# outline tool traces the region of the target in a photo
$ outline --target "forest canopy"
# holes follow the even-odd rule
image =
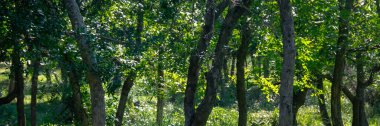
[[[128,125],[141,125],[230,126],[259,126],[263,125],[282,126],[310,125],[341,126],[345,125],[362,126],[380,126],[380,0],[147,0],[0,0],[0,125],[79,125],[83,126]]]

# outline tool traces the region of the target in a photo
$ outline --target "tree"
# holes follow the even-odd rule
[[[89,45],[91,44],[89,40],[86,36],[87,33],[86,26],[84,23],[82,15],[81,15],[79,7],[75,0],[65,0],[64,3],[69,15],[70,20],[72,25],[72,29],[73,29],[75,33],[75,37],[77,41],[77,44],[80,50],[81,56],[83,60],[84,64],[86,64],[87,75],[87,79],[90,85],[91,96],[92,114],[92,125],[103,126],[105,125],[105,117],[106,119],[105,111],[105,107],[104,92],[101,79],[97,69],[97,63],[95,55],[91,46]]]
[[[117,108],[115,124],[117,126],[121,126],[122,124],[123,117],[125,108],[126,108],[126,104],[128,97],[130,91],[134,84],[137,74],[138,71],[134,70],[132,70],[128,75],[125,80],[123,85],[120,97],[118,108]],[[140,62],[139,52],[140,54],[142,44],[141,43],[142,39],[141,35],[143,30],[144,24],[144,5],[143,0],[139,0],[139,6],[137,14],[137,29],[135,33],[136,35],[136,43],[134,47],[134,51],[133,53],[137,55],[135,59],[138,62]]]
[[[365,59],[363,57],[362,52],[357,52],[356,57],[356,76],[357,82],[356,80],[356,85],[355,96],[347,87],[343,86],[342,87],[342,91],[349,99],[352,104],[353,117],[352,118],[352,125],[355,126],[366,126],[370,125],[368,123],[366,114],[365,109],[365,92],[366,88],[372,84],[374,80],[372,79],[375,75],[375,73],[380,71],[380,66],[375,66],[371,68],[369,77],[366,81],[365,77],[364,66],[364,61]]]
[[[190,62],[187,75],[187,83],[186,87],[184,104],[185,120],[185,124],[186,126],[190,126],[192,123],[192,119],[195,113],[195,105],[194,100],[195,98],[196,86],[198,82],[199,72],[201,67],[201,63],[203,59],[203,57],[207,48],[207,46],[213,36],[214,24],[215,17],[219,16],[221,12],[225,9],[228,4],[228,0],[226,0],[219,4],[217,12],[215,12],[217,8],[213,5],[215,4],[214,0],[207,0],[206,5],[206,13],[204,17],[204,21],[205,23],[202,30],[201,37],[198,42],[196,50],[194,50],[190,57],[189,63]]]
[[[37,114],[36,116],[36,110],[37,96],[36,98],[37,92],[38,76],[39,75],[40,63],[41,59],[40,57],[36,57],[33,62],[32,64],[33,70],[32,78],[31,79],[32,84],[31,89],[32,87],[31,92],[31,104],[30,102],[31,108],[31,124],[32,126],[36,126],[37,122],[36,121]]]
[[[243,22],[240,33],[241,35],[241,43],[238,50],[237,54],[236,71],[236,78],[237,76],[236,84],[237,88],[236,89],[238,105],[239,117],[239,126],[246,126],[247,124],[247,110],[246,95],[246,91],[245,76],[245,72],[244,68],[246,61],[246,57],[248,52],[248,48],[250,44],[251,38],[251,32],[249,24],[247,19],[246,18],[241,22]]]
[[[292,110],[293,98],[293,84],[294,80],[293,79],[294,75],[295,59],[296,49],[294,39],[295,39],[294,30],[294,26],[292,14],[292,9],[289,0],[278,0],[278,5],[280,9],[281,25],[282,34],[283,52],[283,61],[281,73],[281,82],[279,91],[280,97],[280,105],[279,124],[282,126],[288,126],[292,125],[293,121],[293,114]]]
[[[335,56],[335,63],[333,75],[333,80],[331,90],[331,110],[332,124],[335,126],[343,126],[342,116],[341,111],[341,101],[340,103],[341,95],[341,85],[343,84],[343,80],[345,64],[345,57],[348,44],[348,35],[349,29],[348,27],[349,23],[349,19],[352,9],[353,4],[353,0],[345,0],[347,1],[340,0],[339,3],[340,16],[339,19],[339,35],[337,43],[336,55]]]

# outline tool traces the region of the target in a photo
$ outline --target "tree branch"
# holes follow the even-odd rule
[[[0,98],[0,106],[4,104],[8,104],[9,103],[14,99],[16,98],[17,94],[17,92],[15,88],[13,91],[7,94],[7,96]]]
[[[369,51],[373,50],[380,49],[380,44],[376,45],[371,45],[357,48],[353,48],[348,50],[349,53],[360,52]]]
[[[225,9],[230,3],[230,0],[223,0],[222,2],[217,5],[215,12],[215,18],[218,18]]]
[[[366,80],[364,84],[367,86],[369,86],[373,83],[375,74],[380,71],[380,65],[375,65],[377,66],[374,66],[371,70],[370,76],[367,81]]]
[[[342,91],[347,97],[351,102],[354,102],[356,96],[354,96],[350,90],[345,86],[342,85]]]

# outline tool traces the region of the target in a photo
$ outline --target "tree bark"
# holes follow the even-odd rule
[[[162,60],[163,51],[162,47],[159,47],[159,60],[157,61],[160,61],[158,64],[158,67],[157,71],[158,75],[157,92],[157,101],[156,110],[157,108],[156,122],[157,126],[162,126],[163,121],[163,117],[164,99],[163,84],[164,86],[164,78],[163,63],[161,62]]]
[[[80,80],[81,76],[80,72],[77,67],[78,67],[73,61],[72,57],[71,57],[67,54],[63,54],[65,64],[66,64],[68,67],[64,69],[69,71],[63,71],[62,75],[63,74],[68,74],[68,78],[69,82],[72,92],[72,98],[75,117],[75,121],[78,122],[79,122],[79,124],[83,126],[87,126],[89,125],[89,121],[87,113],[83,105],[81,92],[80,91]]]
[[[293,83],[294,81],[293,76],[294,78],[295,59],[296,49],[294,40],[295,38],[294,29],[294,25],[291,5],[289,0],[278,0],[278,5],[280,9],[281,26],[282,32],[283,53],[284,53],[282,68],[281,75],[281,83],[279,91],[280,97],[280,105],[279,122],[280,126],[288,126],[292,125],[293,121],[293,114],[292,110],[293,98]]]
[[[97,126],[104,126],[106,117],[105,110],[104,89],[103,91],[102,82],[100,76],[97,69],[97,63],[95,55],[90,45],[91,44],[86,35],[87,33],[86,27],[83,20],[83,16],[81,15],[79,7],[75,0],[64,0],[65,6],[68,12],[69,17],[72,25],[72,27],[75,33],[75,37],[81,54],[81,56],[86,67],[87,73],[87,79],[90,84],[90,90],[92,110],[92,125]]]
[[[293,126],[297,126],[297,113],[299,109],[302,105],[304,105],[306,98],[307,93],[309,89],[305,89],[297,91],[297,93],[294,93],[293,102],[293,110],[292,110],[294,114],[293,115]]]
[[[203,28],[202,31],[201,36],[196,49],[191,55],[189,62],[190,62],[187,75],[187,83],[185,93],[184,105],[185,121],[185,126],[190,126],[195,112],[195,103],[194,103],[196,88],[198,81],[199,72],[201,67],[201,63],[208,45],[213,35],[214,24],[215,16],[215,9],[214,4],[215,4],[214,0],[207,0],[206,5],[206,13],[204,17],[204,19],[205,25],[201,28]]]
[[[117,108],[115,124],[117,126],[121,126],[123,121],[123,117],[126,106],[126,102],[127,102],[130,91],[134,84],[135,79],[137,75],[137,71],[133,70],[132,70],[126,78],[126,79],[124,82],[121,92],[118,108]],[[135,60],[138,62],[140,62],[139,56],[141,45],[142,39],[141,34],[143,30],[144,25],[144,10],[143,6],[139,6],[139,9],[137,15],[138,17],[137,22],[136,38],[136,43],[134,53],[136,56]],[[139,0],[140,5],[144,5],[144,4],[143,0]]]
[[[348,33],[349,17],[351,13],[353,4],[353,0],[345,0],[347,1],[340,0],[339,11],[340,9],[339,26],[339,35],[337,45],[335,60],[335,64],[334,68],[333,79],[331,90],[331,110],[332,124],[335,126],[343,126],[342,116],[341,111],[341,104],[340,100],[341,96],[341,86],[343,82],[344,71],[345,65],[345,61],[346,49],[348,45]]]
[[[131,89],[134,84],[134,80],[136,76],[137,75],[133,72],[129,74],[124,82],[121,93],[119,103],[117,110],[116,115],[115,125],[117,126],[121,126],[122,124],[123,117],[125,108],[126,108],[126,104],[128,97],[129,93]]]
[[[328,113],[326,105],[326,102],[324,94],[322,93],[323,94],[318,94],[318,101],[319,109],[323,123],[326,126],[331,126],[331,121],[329,116]],[[318,76],[317,80],[316,84],[317,82],[317,89],[324,91],[323,86],[323,78]]]
[[[237,94],[238,108],[239,113],[238,126],[246,126],[247,124],[247,110],[246,93],[245,74],[244,65],[246,61],[246,57],[248,52],[248,48],[250,44],[251,38],[251,30],[249,25],[247,19],[244,19],[240,34],[241,34],[241,45],[240,45],[237,53],[236,70],[236,78],[237,76],[236,84],[237,88],[236,92]]]
[[[35,126],[37,125],[36,118],[37,117],[36,112],[36,107],[37,99],[36,94],[37,96],[37,90],[38,78],[40,66],[40,59],[37,55],[37,57],[32,64],[33,70],[33,74],[31,80],[32,84],[31,89],[31,105],[30,103],[31,107],[31,126]]]
[[[17,110],[18,126],[25,126],[26,123],[25,122],[24,103],[24,86],[23,69],[23,65],[20,59],[21,59],[21,53],[22,51],[20,43],[17,40],[14,44],[14,48],[12,58],[12,64],[14,64],[13,68],[12,66],[14,72],[15,82],[16,88],[15,89],[17,97]]]
[[[207,120],[212,110],[215,103],[216,97],[216,93],[217,85],[216,85],[220,79],[221,75],[221,70],[223,66],[223,62],[225,55],[225,47],[231,37],[233,28],[234,28],[239,18],[246,12],[246,7],[247,9],[250,5],[251,0],[243,0],[242,3],[238,3],[239,6],[234,6],[230,8],[224,20],[216,47],[212,63],[212,68],[206,74],[206,79],[207,83],[206,88],[206,92],[204,98],[198,107],[194,115],[191,119],[191,122],[190,122],[192,126],[202,126],[206,125]]]

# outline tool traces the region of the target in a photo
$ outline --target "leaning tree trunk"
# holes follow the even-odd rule
[[[294,29],[294,25],[292,13],[292,9],[290,4],[290,0],[278,0],[278,5],[280,9],[281,25],[282,32],[283,54],[284,54],[281,75],[281,83],[279,91],[280,97],[280,111],[279,122],[280,126],[291,126],[293,122],[293,114],[292,110],[293,98],[293,89],[295,61],[295,57],[296,51],[294,39],[295,39]]]
[[[195,113],[190,122],[192,126],[202,126],[206,125],[206,123],[215,103],[216,97],[217,84],[221,77],[221,70],[223,66],[223,62],[225,55],[225,47],[231,37],[233,28],[234,28],[239,18],[247,11],[246,8],[250,6],[250,0],[243,0],[242,3],[239,3],[240,6],[235,6],[229,9],[229,10],[224,20],[216,47],[212,63],[212,68],[206,74],[206,79],[207,83],[206,88],[206,92],[204,98],[201,103],[198,107]]]
[[[195,98],[196,86],[198,82],[199,73],[201,66],[202,61],[204,57],[205,52],[210,41],[213,35],[214,26],[214,22],[215,18],[219,17],[224,10],[228,5],[229,4],[229,0],[224,0],[222,3],[218,4],[217,9],[215,5],[214,0],[207,0],[206,5],[206,13],[204,17],[204,20],[205,24],[202,28],[202,31],[201,36],[197,44],[197,48],[192,53],[190,57],[189,64],[190,62],[187,75],[187,82],[186,86],[184,104],[185,122],[185,126],[191,126],[192,120],[194,116],[195,112]]]
[[[137,71],[133,70],[127,76],[122,88],[118,106],[116,114],[115,126],[121,126],[123,121],[123,117],[126,106],[126,103],[128,99],[128,97],[132,87],[133,87],[135,79],[137,75]],[[142,39],[141,35],[143,28],[144,14],[144,10],[143,6],[139,6],[139,9],[137,15],[138,21],[137,19],[136,37],[136,44],[134,48],[134,54],[139,55],[140,50],[141,46]],[[143,0],[139,0],[140,5],[144,5]],[[140,61],[139,56],[136,56],[138,57],[134,59],[138,62]]]
[[[164,99],[164,93],[163,89],[164,81],[164,75],[163,66],[162,59],[163,61],[162,54],[163,56],[163,51],[162,47],[159,47],[158,62],[159,60],[157,72],[158,74],[157,92],[157,101],[156,110],[157,108],[156,122],[157,126],[162,126],[163,121],[163,117]]]
[[[318,94],[318,101],[319,109],[323,123],[326,126],[331,126],[331,121],[329,117],[326,105],[326,101],[325,98],[324,93],[320,93],[322,94]],[[317,82],[316,80],[317,85],[317,89],[322,91],[324,90],[323,87],[323,78],[321,76],[317,76]]]
[[[190,62],[188,70],[187,79],[187,83],[185,93],[184,105],[185,119],[185,126],[190,126],[195,112],[195,103],[194,103],[196,88],[198,81],[199,72],[201,67],[201,63],[208,45],[213,35],[214,24],[215,16],[215,9],[214,4],[215,4],[214,0],[207,0],[206,5],[206,13],[204,17],[204,19],[205,25],[201,28],[203,28],[202,31],[201,36],[196,49],[192,54],[189,61]]]
[[[31,112],[31,126],[36,126],[37,122],[36,121],[37,114],[36,116],[36,110],[37,96],[36,98],[37,92],[37,88],[38,78],[40,66],[40,59],[38,56],[35,60],[34,58],[33,64],[32,62],[33,72],[31,80],[32,83],[31,88],[31,102],[30,104],[31,108],[30,106]]]
[[[348,35],[349,16],[350,16],[353,4],[353,0],[345,0],[347,1],[340,0],[339,11],[340,9],[339,26],[339,35],[337,45],[335,60],[335,64],[334,68],[333,79],[331,90],[331,110],[332,124],[335,126],[343,126],[342,116],[341,111],[341,85],[343,84],[343,80],[345,65],[345,61],[346,49],[348,45]]]
[[[238,124],[240,126],[246,126],[247,124],[247,110],[246,93],[245,74],[244,65],[246,61],[247,54],[251,39],[251,31],[247,19],[243,19],[242,23],[243,23],[240,34],[241,34],[241,45],[240,45],[237,53],[236,70],[236,78],[237,76],[236,84],[237,88],[236,92],[237,94],[238,108],[239,113]]]
[[[75,37],[81,54],[82,59],[85,65],[87,72],[87,79],[90,85],[90,90],[92,110],[92,125],[99,126],[104,126],[106,117],[105,109],[104,90],[102,86],[102,82],[99,73],[97,69],[97,64],[96,57],[94,53],[92,48],[91,48],[89,39],[87,37],[87,32],[86,27],[83,20],[83,17],[80,12],[80,7],[79,9],[78,5],[75,0],[64,0],[65,6],[68,12],[69,17],[72,25],[72,27],[75,33]]]

